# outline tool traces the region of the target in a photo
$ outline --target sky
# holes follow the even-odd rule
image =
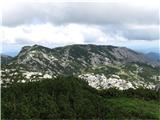
[[[1,32],[0,35],[1,49],[1,53],[11,55],[13,56],[17,54],[23,46],[38,44],[51,48],[68,45],[75,44],[86,44],[109,45],[127,47],[137,51],[146,53],[149,52],[159,52],[159,25],[159,17],[160,13],[159,6],[156,1],[152,0],[152,2],[141,2],[136,1],[132,2],[116,2],[111,0],[108,2],[86,1],[82,0],[81,1],[60,2],[42,1],[36,2],[38,1],[29,0],[27,1],[3,2],[0,6],[1,10],[0,11],[1,24],[0,28]]]

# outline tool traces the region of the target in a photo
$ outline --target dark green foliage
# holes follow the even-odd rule
[[[136,98],[138,99],[149,100],[147,101],[152,100],[159,101],[160,99],[160,93],[155,91],[155,90],[141,88],[133,89],[132,88],[125,90],[122,91],[115,88],[112,88],[108,89],[99,91],[99,94],[104,97],[109,98],[125,97],[130,98]]]
[[[160,93],[158,92],[156,92],[153,90],[141,88],[139,88],[135,90],[131,89],[130,89],[123,91],[124,95],[128,97],[137,98],[147,100],[155,100],[159,101],[160,99]]]
[[[134,90],[132,89],[122,91],[112,88],[107,90],[103,90],[99,91],[89,86],[88,83],[80,79],[73,77],[59,77],[55,79],[47,79],[40,81],[35,82],[19,83],[14,83],[6,87],[2,87],[2,100],[1,98],[2,104],[2,119],[133,119],[137,118],[144,119],[158,119],[159,115],[158,112],[158,104],[159,106],[158,100],[159,100],[157,92],[151,90],[141,89]]]
[[[112,114],[107,114],[107,118],[120,119],[132,119],[136,120],[140,118],[143,119],[150,119],[154,120],[160,118],[159,113],[159,109],[158,104],[160,103],[156,102],[158,103],[151,101],[147,101],[141,100],[141,99],[120,97],[121,98],[118,98],[114,99],[116,98],[107,99],[106,102],[107,109],[109,113],[111,113]]]

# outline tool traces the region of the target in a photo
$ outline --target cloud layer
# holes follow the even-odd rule
[[[153,48],[157,50],[159,43],[159,17],[159,10],[157,6],[137,6],[126,3],[85,3],[42,3],[31,3],[28,2],[24,3],[17,3],[9,5],[2,9],[2,24],[1,28],[3,35],[2,42],[4,47],[3,52],[8,52],[11,50],[8,47],[12,46],[12,49],[19,50],[22,46],[27,45],[40,44],[45,46],[50,47],[62,46],[70,44],[100,44],[111,45],[126,46],[131,48],[136,49],[141,46],[144,50]]]
[[[157,25],[159,17],[158,19],[159,10],[157,7],[153,8],[150,8],[142,6],[134,6],[130,4],[120,3],[53,3],[42,3],[16,3],[16,5],[14,5],[9,8],[4,8],[2,12],[3,12],[3,25],[12,26],[23,24],[43,23],[50,22],[54,24],[74,23],[97,24],[148,24],[152,24]]]

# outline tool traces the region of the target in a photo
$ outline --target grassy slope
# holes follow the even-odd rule
[[[109,114],[108,118],[133,118],[131,119],[135,118],[136,119],[141,118],[156,119],[160,118],[159,103],[154,101],[146,101],[141,99],[133,98],[112,98],[107,100],[106,99],[106,104],[110,109],[110,111],[108,111],[112,114]],[[116,113],[116,117],[115,115]]]

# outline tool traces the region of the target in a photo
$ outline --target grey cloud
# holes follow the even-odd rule
[[[83,24],[94,24],[100,26],[100,29],[104,30],[104,32],[111,35],[120,34],[124,37],[130,40],[155,40],[159,39],[159,32],[157,28],[159,27],[156,27],[151,29],[146,27],[145,29],[133,29],[124,25],[129,24],[147,25],[145,26],[153,25],[158,26],[159,23],[158,18],[159,12],[158,8],[148,8],[134,7],[127,4],[121,3],[88,3],[84,2],[86,3],[42,3],[44,4],[38,3],[19,3],[14,6],[11,8],[7,9],[3,9],[2,14],[3,15],[2,20],[3,26],[6,26],[13,27],[25,24],[36,24],[47,23],[47,22],[51,23],[55,25],[72,23]],[[93,42],[93,38],[87,38],[85,42],[89,43]],[[26,42],[26,40],[17,40],[20,41]],[[24,30],[24,31],[29,32],[28,30]]]
[[[25,3],[20,3],[16,5],[16,6],[9,9],[5,9],[2,11],[3,19],[3,25],[6,26],[16,26],[22,24],[35,24],[49,22],[55,24],[77,23],[90,24],[98,24],[102,25],[107,24],[133,24],[131,23],[138,24],[158,24],[158,8],[149,9],[147,8],[134,7],[126,4],[118,3],[47,3],[43,4],[39,3]]]
[[[135,29],[137,30],[128,29],[128,31],[125,31],[123,32],[124,36],[125,37],[129,39],[130,40],[158,40],[159,39],[159,35],[158,30],[154,29],[156,30],[146,29],[142,30],[144,29]]]
[[[129,26],[123,25],[107,25],[103,27],[102,30],[106,33],[110,33],[108,34],[115,36],[113,35],[118,34],[129,40],[158,40],[159,38],[159,32],[158,28],[160,28],[156,25],[155,25],[151,27],[147,25],[144,25],[144,28],[134,28],[134,29]]]
[[[21,38],[17,37],[19,38],[15,38],[15,44],[20,45],[26,45],[33,44],[32,41],[25,38]]]

